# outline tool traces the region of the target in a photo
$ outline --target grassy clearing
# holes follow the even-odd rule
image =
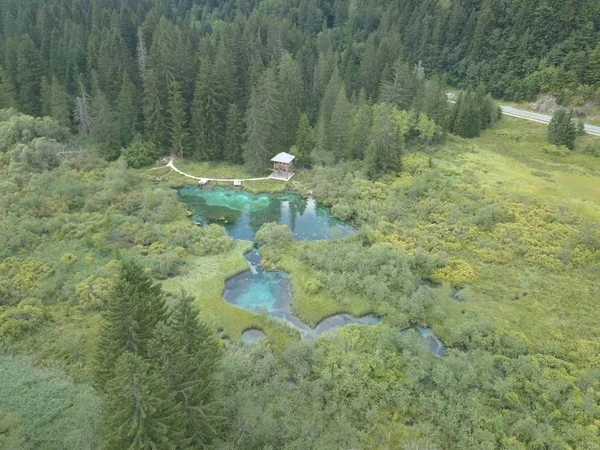
[[[478,256],[482,247],[466,244],[458,254],[475,266],[477,280],[461,293],[462,318],[458,317],[458,322],[468,320],[471,313],[528,336],[532,343],[541,350],[559,354],[568,354],[589,364],[598,360],[595,351],[600,334],[597,327],[600,317],[596,302],[600,295],[597,267],[598,259],[585,265],[570,264],[558,269],[551,269],[529,262],[530,254],[512,255],[511,262],[492,262]],[[505,117],[494,129],[487,131],[479,138],[468,141],[453,139],[434,158],[434,164],[465,177],[475,177],[487,197],[497,199],[507,205],[513,203],[538,208],[541,214],[544,208],[557,211],[565,217],[558,217],[575,237],[584,232],[585,227],[600,223],[600,159],[574,151],[562,157],[545,153],[545,126]],[[553,225],[544,219],[539,222],[540,230],[535,230],[535,223],[517,215],[515,224],[506,226],[506,230],[512,229],[517,240],[524,235],[539,236]],[[454,305],[439,306],[449,315],[455,314]],[[439,331],[451,342],[452,329]],[[497,233],[511,240],[511,232]],[[555,235],[557,243],[564,239],[561,235]],[[566,250],[562,258],[570,258]],[[497,230],[504,229],[504,225],[497,225]],[[584,141],[593,137],[578,138]],[[482,243],[494,237],[485,238]]]
[[[0,376],[2,380],[0,384],[0,419],[3,411],[9,411],[16,426],[9,427],[8,431],[22,430],[17,442],[4,441],[6,429],[0,429],[0,445],[7,444],[6,449],[97,449],[96,434],[96,423],[100,400],[92,388],[88,386],[74,384],[72,380],[61,372],[35,367],[27,357],[0,355]]]
[[[230,305],[223,300],[224,283],[228,279],[248,269],[248,264],[243,255],[253,247],[249,241],[237,241],[231,251],[220,255],[199,257],[189,262],[189,269],[184,275],[167,280],[163,284],[163,288],[168,292],[176,293],[182,289],[187,293],[196,297],[203,320],[216,329],[223,331],[223,336],[236,340],[240,338],[242,332],[251,328],[255,328],[263,330],[272,344],[280,348],[299,337],[297,333],[283,324],[270,319]]]
[[[188,160],[176,158],[174,162],[175,166],[182,171],[194,176],[210,178],[237,179],[264,177],[270,175],[271,171],[266,167],[264,174],[250,174],[242,165],[234,165],[226,163],[204,162],[196,162]],[[287,183],[281,181],[271,180],[262,180],[258,181],[248,181],[243,184],[243,189],[251,193],[278,193],[286,190]],[[145,171],[152,177],[160,176],[167,179],[171,182],[178,184],[196,184],[195,180],[186,177],[180,174],[164,169],[153,170],[148,173],[146,168]],[[210,182],[209,185],[214,186],[221,186],[232,187],[232,183],[222,183]]]
[[[524,122],[518,119],[505,117],[494,129],[484,132],[482,137],[469,141],[454,140],[447,146],[457,158],[444,158],[444,163],[462,171],[470,170],[477,176],[483,186],[488,189],[490,195],[505,194],[516,198],[525,197],[536,202],[564,206],[588,218],[600,218],[600,159],[574,152],[564,156],[551,155],[544,152],[544,148],[548,147],[544,134],[545,126],[540,124]]]

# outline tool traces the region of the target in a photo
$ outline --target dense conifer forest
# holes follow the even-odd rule
[[[179,2],[161,1],[4,1],[0,7],[1,32],[0,37],[0,107],[15,107],[27,114],[49,116],[89,137],[112,160],[140,134],[157,146],[203,160],[244,161],[256,171],[272,151],[288,150],[309,126],[315,127],[319,152],[315,157],[318,162],[366,157],[366,147],[353,136],[370,121],[364,105],[379,101],[432,118],[444,130],[450,125],[440,104],[444,84],[465,88],[482,86],[484,93],[513,100],[531,100],[540,92],[551,93],[564,103],[594,99],[600,87],[600,5],[592,0],[577,3],[541,1],[510,2],[494,1],[261,1]],[[432,140],[436,132],[423,121],[424,130],[414,131]],[[309,161],[305,142],[299,142],[298,152],[306,165]],[[477,135],[479,126],[471,124],[473,130],[456,130],[463,136]]]
[[[0,9],[0,449],[294,449],[517,450],[600,449],[600,138],[585,134],[577,115],[597,107],[600,96],[600,2],[591,0],[40,0],[1,0]],[[193,180],[162,166],[169,154],[186,173],[221,179],[263,177],[280,151],[295,155],[295,176],[289,183],[267,180],[205,187],[257,205],[289,202],[286,213],[304,215],[314,198],[315,217],[353,229],[330,239],[301,241],[270,209],[252,241],[233,238],[223,208],[210,224],[197,218],[193,206],[182,201],[182,187],[200,193]],[[250,270],[286,275],[293,316],[313,333],[325,319],[340,315],[375,318],[377,323],[346,325],[310,338],[264,309],[250,311],[225,302],[225,283]],[[542,94],[562,105],[548,126],[503,116],[497,101],[530,102]],[[444,350],[432,353],[420,331],[430,330]],[[266,336],[256,343],[243,342],[248,329]],[[249,258],[254,247],[261,262],[258,270]],[[233,219],[249,211],[234,207]]]

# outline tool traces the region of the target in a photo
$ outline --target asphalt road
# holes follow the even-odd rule
[[[550,116],[532,112],[524,110],[517,109],[512,107],[500,105],[504,115],[511,116],[528,120],[548,124],[552,117]],[[584,125],[586,133],[597,136],[600,136],[600,127],[586,124]]]
[[[501,108],[504,115],[510,116],[546,124],[550,123],[552,116],[536,113],[507,106],[500,105]],[[600,136],[600,126],[596,126],[585,124],[584,128],[586,132],[591,135]],[[456,95],[452,93],[447,93],[448,101],[455,104],[456,99]]]

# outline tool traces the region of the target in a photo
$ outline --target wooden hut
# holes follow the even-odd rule
[[[283,180],[287,181],[291,179],[294,175],[293,170],[293,161],[295,158],[295,156],[284,152],[281,152],[271,159],[274,164],[273,172],[270,178]]]

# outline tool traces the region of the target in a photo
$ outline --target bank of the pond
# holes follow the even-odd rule
[[[232,249],[223,254],[197,257],[188,263],[189,267],[185,274],[163,281],[163,288],[168,292],[177,293],[183,290],[195,297],[203,320],[215,329],[223,330],[223,335],[232,339],[239,339],[243,331],[250,328],[262,329],[266,332],[274,345],[281,348],[299,338],[299,334],[292,329],[267,318],[233,306],[223,301],[224,284],[226,280],[248,270],[248,264],[243,255],[252,249],[252,243],[247,241],[236,241]]]

